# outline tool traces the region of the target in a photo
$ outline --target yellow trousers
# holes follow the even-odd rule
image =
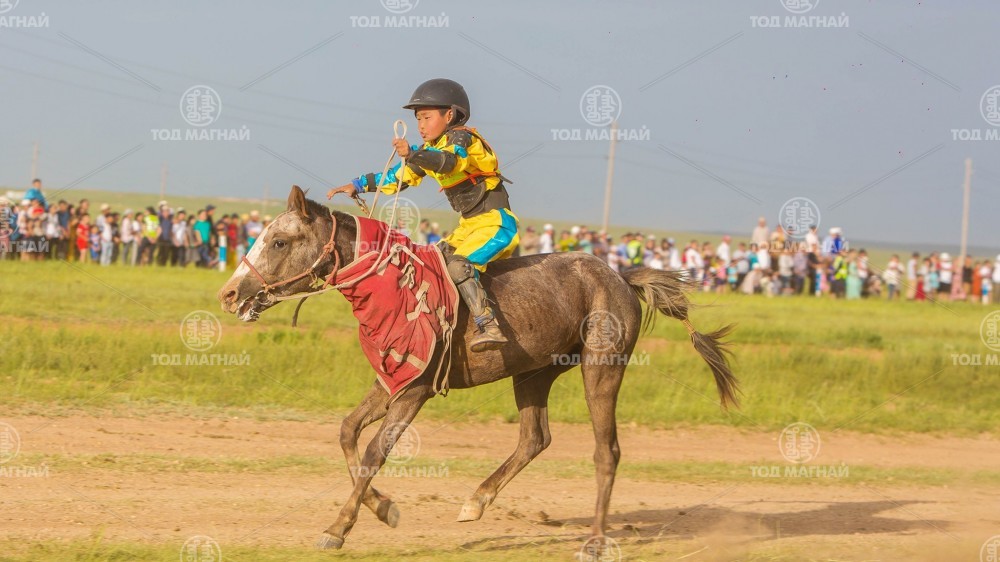
[[[495,209],[470,218],[461,218],[458,227],[444,240],[455,249],[454,253],[467,258],[479,272],[484,272],[488,263],[495,260],[510,257],[519,244],[518,219],[512,212],[506,209]]]

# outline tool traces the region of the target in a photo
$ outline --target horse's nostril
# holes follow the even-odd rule
[[[237,296],[237,290],[230,290],[224,294],[224,299],[226,303],[232,304],[235,300]]]

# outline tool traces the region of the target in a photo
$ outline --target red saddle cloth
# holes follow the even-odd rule
[[[427,370],[437,341],[444,340],[449,347],[455,325],[459,294],[448,273],[443,255],[436,246],[417,244],[397,230],[390,230],[384,222],[355,216],[357,227],[357,258],[337,272],[335,283],[352,306],[354,315],[358,319],[360,344],[380,381],[392,397]],[[447,371],[443,373],[439,363],[434,383],[436,392],[446,392]]]

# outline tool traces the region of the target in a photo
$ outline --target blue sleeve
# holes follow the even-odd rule
[[[387,181],[383,181],[383,175],[381,172],[373,174],[375,180],[375,184],[379,186],[398,183],[397,175],[402,163],[400,162],[389,168],[385,175]],[[368,186],[367,173],[350,181],[360,194],[364,192],[370,187],[374,186]]]

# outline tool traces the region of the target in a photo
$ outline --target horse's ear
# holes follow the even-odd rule
[[[290,192],[287,203],[287,210],[296,212],[302,219],[309,219],[309,214],[304,191],[298,185],[293,185]]]

